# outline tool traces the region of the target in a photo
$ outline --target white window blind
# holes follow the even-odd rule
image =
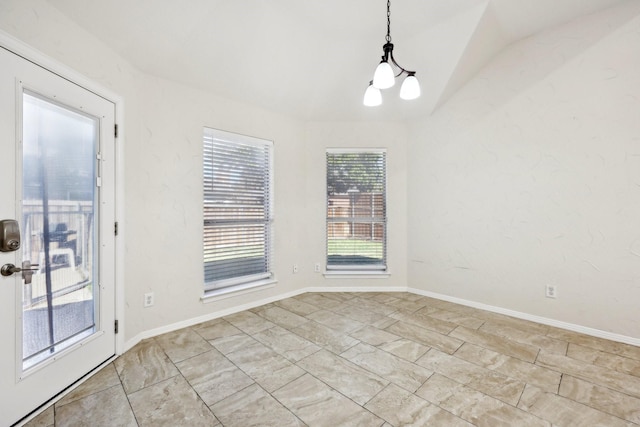
[[[386,270],[386,152],[382,150],[328,150],[326,155],[327,171],[327,270]]]
[[[220,289],[270,278],[272,211],[272,142],[213,129],[205,128],[204,135],[203,175],[204,179],[204,264],[205,290]]]

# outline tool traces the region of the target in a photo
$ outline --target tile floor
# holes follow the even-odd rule
[[[326,426],[605,426],[610,427],[640,425],[640,348],[563,330],[408,293],[308,293],[143,341],[26,425],[31,426]]]

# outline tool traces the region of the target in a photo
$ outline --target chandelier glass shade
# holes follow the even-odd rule
[[[380,89],[384,89],[391,88],[395,83],[395,75],[393,70],[390,64],[385,61],[381,61],[377,67],[374,74],[373,80],[373,84],[376,88]]]
[[[365,92],[363,104],[366,106],[376,106],[381,105],[382,101],[381,91],[373,85],[373,81],[371,81]]]
[[[382,96],[380,90],[387,89],[393,87],[395,83],[395,79],[403,75],[406,75],[400,90],[400,97],[405,100],[410,100],[418,98],[421,94],[420,85],[415,75],[416,71],[410,71],[400,66],[396,61],[393,55],[393,50],[394,46],[391,42],[390,27],[390,0],[387,0],[387,29],[386,42],[383,46],[384,53],[374,73],[374,77],[366,89],[363,102],[365,106],[379,106],[382,102]]]

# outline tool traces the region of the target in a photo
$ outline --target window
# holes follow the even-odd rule
[[[272,220],[272,160],[273,142],[212,129],[205,128],[203,142],[204,149],[203,162],[204,190],[204,267],[205,291],[224,289],[241,289],[259,284],[272,277],[270,262],[271,256]]]
[[[328,150],[327,158],[327,270],[386,270],[386,152],[382,150]]]

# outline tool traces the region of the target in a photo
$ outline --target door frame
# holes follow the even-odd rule
[[[122,354],[125,348],[124,332],[125,328],[125,308],[124,285],[125,281],[124,270],[125,228],[123,223],[124,213],[124,160],[123,145],[125,141],[124,132],[124,101],[122,97],[94,81],[1,30],[0,31],[0,46],[13,53],[101,97],[106,99],[115,105],[115,122],[118,128],[118,133],[115,140],[115,220],[118,224],[118,232],[115,238],[115,318],[118,322],[118,332],[116,336],[115,349],[116,355]]]

